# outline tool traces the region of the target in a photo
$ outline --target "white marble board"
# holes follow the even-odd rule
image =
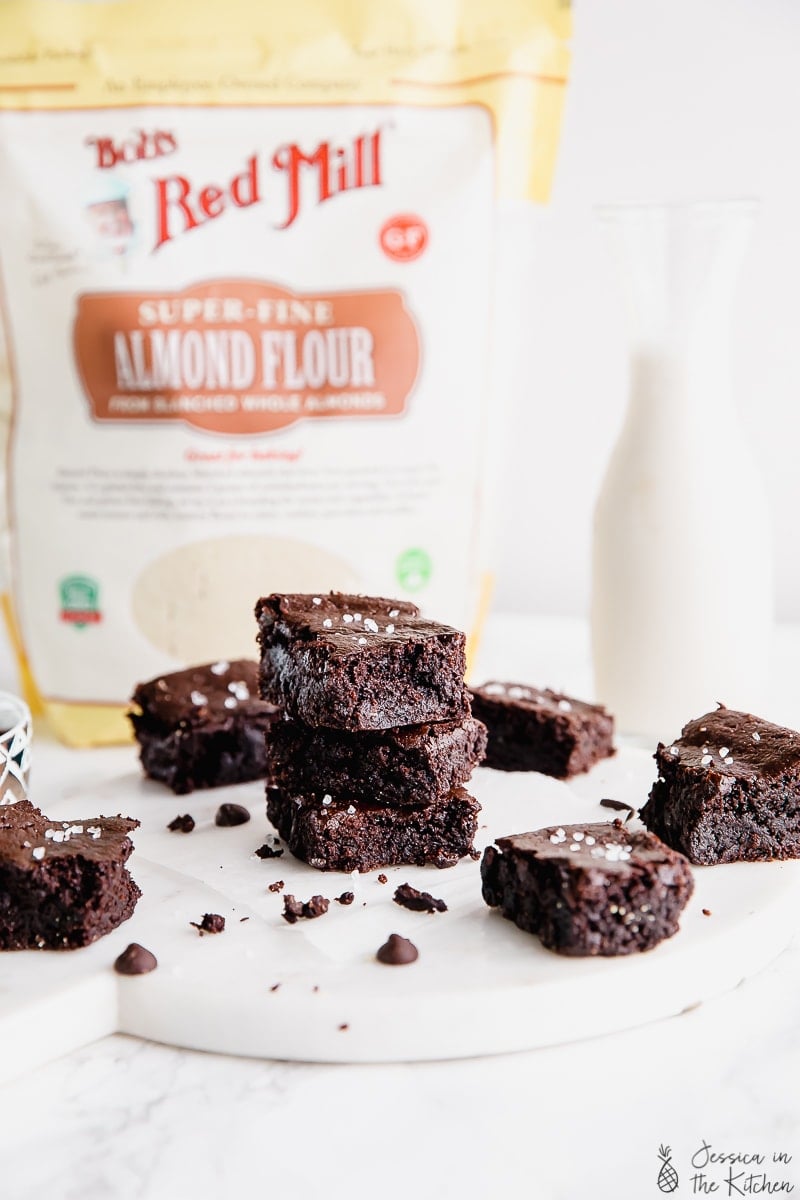
[[[467,860],[451,870],[391,868],[383,885],[375,872],[361,877],[316,872],[290,857],[262,861],[252,854],[270,832],[265,816],[261,783],[179,797],[140,777],[133,747],[77,752],[38,739],[31,796],[52,818],[83,818],[119,812],[141,819],[131,868],[144,893],[133,919],[92,947],[74,952],[26,952],[4,955],[0,964],[0,1080],[117,1030],[182,1047],[252,1056],[324,1062],[406,1061],[474,1056],[556,1044],[632,1026],[675,1013],[732,987],[776,957],[795,933],[800,864],[744,864],[695,870],[696,890],[677,936],[650,953],[622,959],[571,960],[554,955],[482,903],[478,863]],[[553,824],[610,819],[614,814],[598,805],[604,795],[641,805],[654,778],[651,753],[627,746],[587,775],[567,784],[535,775],[477,771],[472,789],[484,807],[477,843],[481,849],[497,836]],[[282,918],[282,896],[266,890],[279,877],[299,899],[354,890],[357,899],[349,908],[332,903],[327,916],[289,926]],[[138,978],[119,977],[110,966],[119,952],[134,939],[158,955],[159,970]],[[391,901],[396,885],[406,881],[445,899],[449,912],[433,915],[408,912]],[[413,939],[421,955],[412,966],[391,969],[375,962],[374,952],[392,931]],[[238,828],[217,828],[212,819],[219,804],[227,799],[248,805],[253,819]],[[228,922],[224,934],[200,937],[190,925],[206,912],[220,912]],[[198,823],[192,834],[169,833],[166,822],[188,810]]]

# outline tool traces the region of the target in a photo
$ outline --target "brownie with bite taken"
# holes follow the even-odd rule
[[[134,848],[128,835],[140,822],[124,817],[98,817],[76,821],[51,821],[27,800],[0,806],[0,950],[35,949],[72,949],[87,945],[116,928],[131,916],[141,893],[124,865]]]

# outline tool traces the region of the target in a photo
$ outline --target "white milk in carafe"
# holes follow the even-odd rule
[[[716,702],[758,712],[763,702],[772,616],[771,521],[764,489],[733,404],[728,351],[730,305],[755,208],[749,201],[676,206],[603,209],[601,214],[623,277],[631,325],[630,401],[626,418],[596,504],[593,546],[592,640],[597,698],[615,713],[620,731],[666,741],[675,738],[684,722],[714,707]]]

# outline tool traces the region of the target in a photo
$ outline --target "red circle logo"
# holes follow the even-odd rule
[[[426,224],[420,217],[410,214],[398,214],[385,222],[381,229],[379,237],[381,248],[390,259],[400,262],[408,262],[419,258],[428,245],[428,229]]]

